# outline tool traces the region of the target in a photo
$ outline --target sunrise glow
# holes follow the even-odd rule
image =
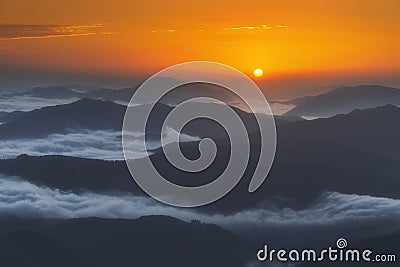
[[[85,5],[76,0],[60,1],[40,0],[26,2],[22,5],[17,1],[6,1],[1,4],[2,18],[0,25],[0,65],[8,69],[16,76],[34,80],[43,72],[47,76],[42,79],[61,83],[75,79],[81,81],[82,77],[89,82],[121,86],[129,86],[168,66],[189,61],[201,60],[218,62],[229,65],[251,76],[255,68],[268,69],[268,76],[264,75],[259,82],[272,81],[274,86],[264,87],[276,94],[302,86],[299,80],[304,81],[303,88],[320,87],[333,83],[345,83],[344,79],[366,84],[398,76],[400,69],[400,51],[398,47],[400,40],[400,22],[398,18],[399,2],[395,0],[371,1],[318,0],[300,1],[254,1],[250,4],[245,1],[236,1],[229,4],[209,0],[201,1],[134,1],[122,0],[117,3],[106,1],[85,1]],[[11,76],[2,70],[4,77],[0,77],[3,82]],[[62,73],[62,77],[56,79],[58,73]]]

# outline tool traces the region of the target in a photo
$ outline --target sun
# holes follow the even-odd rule
[[[253,75],[256,77],[262,77],[263,75],[263,70],[258,68],[253,71]]]

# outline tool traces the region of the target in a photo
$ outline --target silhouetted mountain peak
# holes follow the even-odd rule
[[[391,104],[396,106],[400,106],[400,89],[376,85],[358,85],[360,86],[346,87],[342,87],[326,93],[310,98],[303,102],[298,104],[296,107],[284,114],[285,115],[319,117],[330,117],[339,114],[345,114],[357,109],[364,109],[377,107]]]
[[[76,107],[84,107],[88,109],[88,108],[95,107],[125,107],[124,105],[118,104],[109,100],[103,100],[87,98],[83,98],[68,104],[58,105],[57,106]]]
[[[65,86],[54,86],[52,87],[36,87],[29,91],[27,92],[36,93],[54,92],[60,93],[71,92],[75,92],[69,88]]]
[[[377,94],[379,95],[383,93],[379,90],[390,90],[388,91],[395,90],[399,90],[399,89],[378,85],[358,85],[356,86],[351,86],[341,87],[325,93],[325,95],[330,95],[349,94],[353,93],[357,94],[361,93],[366,94]]]
[[[337,115],[348,119],[354,118],[354,116],[359,116],[368,117],[372,115],[379,115],[383,116],[388,115],[399,115],[400,113],[400,108],[396,106],[391,104],[386,105],[373,108],[363,109],[356,109],[347,114],[343,114]],[[384,119],[384,117],[381,118]]]
[[[15,119],[4,124],[0,125],[0,137],[7,138],[34,137],[46,136],[52,133],[61,133],[68,129],[72,129],[117,130],[121,130],[122,122],[126,108],[125,106],[109,101],[95,100],[85,98],[68,104],[44,107],[30,112],[25,112],[21,114]]]
[[[57,99],[58,98],[62,99],[65,98],[69,98],[80,97],[81,93],[73,90],[68,87],[64,86],[54,86],[50,87],[36,87],[29,91],[23,93],[17,94],[20,95],[26,95],[41,98]]]

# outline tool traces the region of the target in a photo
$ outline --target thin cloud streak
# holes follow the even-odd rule
[[[151,30],[150,32],[154,33],[161,32],[173,33],[177,31],[178,30],[172,29],[161,29],[159,30]]]
[[[10,24],[0,24],[0,40],[13,40],[36,39],[45,39],[52,38],[73,37],[84,36],[101,35],[108,35],[115,34],[112,32],[104,31],[104,24],[80,25],[32,25]]]
[[[251,26],[245,26],[235,27],[225,28],[222,30],[268,30],[276,28],[288,28],[288,26],[286,25],[280,25],[272,26],[264,24],[263,25]]]
[[[223,28],[222,30],[227,31],[234,30],[232,31],[239,30],[262,30],[281,29],[288,28],[288,26],[286,25],[273,25],[261,24],[263,25],[249,26],[245,26],[233,27]],[[154,33],[174,33],[178,31],[179,30],[173,29],[158,29],[154,30],[150,30],[149,32]],[[192,31],[201,32],[215,30],[213,29],[204,29],[200,28],[202,29],[196,29],[190,30],[188,31]]]

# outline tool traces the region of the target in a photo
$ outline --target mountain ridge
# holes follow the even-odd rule
[[[126,109],[125,105],[115,103],[111,101],[84,98],[74,102],[66,104],[45,107],[31,111],[16,111],[4,114],[0,117],[0,121],[4,124],[0,124],[0,138],[6,138],[10,139],[44,137],[53,133],[65,133],[74,129],[107,130],[121,131]],[[148,132],[159,132],[167,114],[174,108],[170,106],[162,103],[156,103],[149,117]],[[255,129],[256,123],[253,114],[231,106],[231,107],[244,121],[248,122],[250,128]],[[191,134],[198,134],[202,136],[206,135],[209,131],[201,125],[192,129],[184,129],[184,133]],[[293,121],[303,120],[300,118],[285,116],[275,116],[275,121],[279,124],[284,124]],[[139,114],[146,112],[146,105],[141,105],[131,108]],[[194,104],[201,108],[214,107],[219,104],[211,103],[199,103]]]
[[[400,106],[400,89],[377,85],[358,85],[360,86],[344,87],[338,88],[328,92],[309,98],[302,102],[301,102],[295,107],[284,114],[287,115],[305,117],[305,116],[312,117],[329,117],[340,114],[346,114],[355,109],[361,109],[372,108],[389,104]]]
[[[255,206],[261,204],[269,197],[279,195],[290,199],[293,198],[305,203],[326,191],[391,198],[400,198],[397,188],[400,186],[398,156],[398,148],[396,144],[400,135],[400,127],[397,122],[400,118],[400,109],[391,105],[367,110],[355,111],[347,115],[339,115],[331,118],[309,121],[293,122],[278,126],[278,143],[276,157],[268,178],[259,190],[249,195],[247,191],[248,185],[257,162],[259,150],[252,150],[248,167],[242,179],[229,195],[205,208],[210,210],[215,209],[227,212]],[[35,184],[45,185],[62,190],[80,192],[85,190],[103,193],[115,191],[129,192],[144,197],[144,192],[133,182],[124,161],[107,161],[58,156],[44,156],[40,157],[20,156],[15,159],[0,160],[0,173],[21,177]],[[160,149],[150,157],[161,173],[166,174],[170,181],[189,186],[210,181],[222,172],[229,156],[228,144],[224,141],[217,142],[218,152],[215,161],[219,164],[213,164],[205,170],[187,177],[187,173],[177,170],[168,164]],[[198,156],[198,142],[181,143],[182,152],[190,158]],[[252,145],[257,148],[259,144],[256,140]]]
[[[32,266],[32,262],[44,267],[53,266],[58,261],[66,260],[67,262],[59,266],[71,266],[66,263],[75,264],[73,266],[141,266],[199,266],[243,266],[252,258],[252,248],[234,234],[223,228],[215,225],[202,223],[198,221],[186,222],[170,216],[153,215],[130,219],[102,219],[98,218],[60,219],[22,219],[11,216],[0,218],[0,244],[8,253],[5,259],[10,259],[14,266]],[[11,239],[1,237],[6,236],[17,237],[20,240],[36,246],[30,249],[36,252],[31,258],[28,245],[20,244],[19,249],[7,246]],[[16,260],[21,253],[26,253],[28,259],[34,259],[34,261],[21,260],[20,264],[16,265]],[[45,248],[61,257],[57,260],[46,252]],[[158,257],[153,257],[156,252]]]

